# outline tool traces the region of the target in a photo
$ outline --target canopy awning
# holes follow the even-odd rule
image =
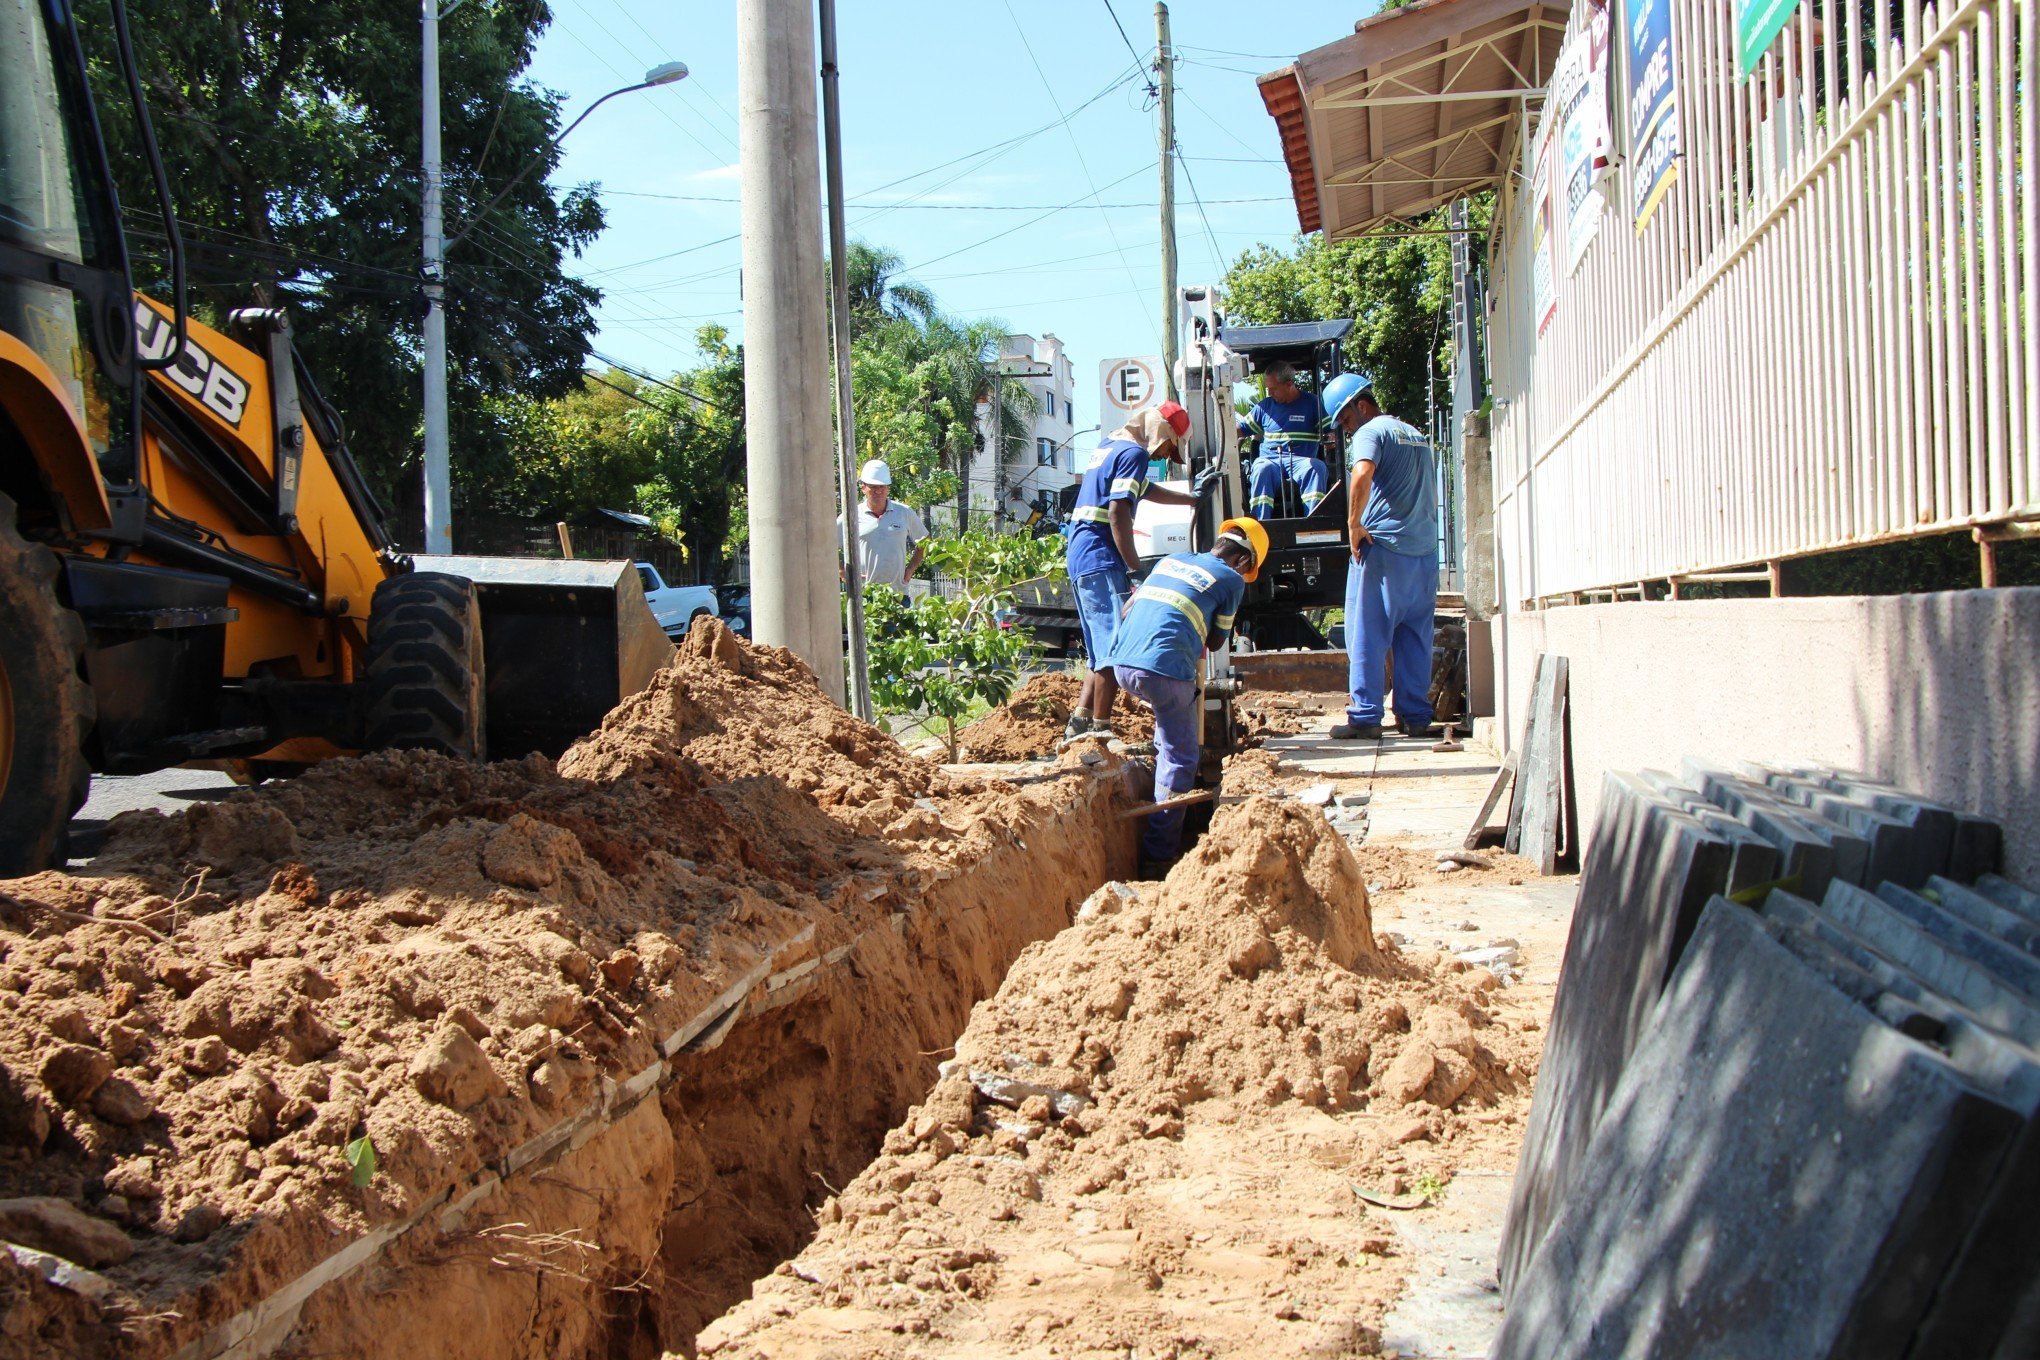
[[[1302,230],[1323,230],[1329,240],[1354,236],[1391,219],[1405,219],[1499,182],[1511,163],[1520,101],[1543,95],[1569,15],[1570,0],[1418,0],[1360,21],[1351,36],[1301,55],[1294,64],[1257,80],[1265,105],[1278,124]]]

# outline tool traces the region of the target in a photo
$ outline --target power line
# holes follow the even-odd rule
[[[925,267],[977,248],[1025,229],[1062,212],[1085,205],[1085,200],[1081,198],[1049,209],[1038,216],[1005,230],[924,261],[917,267]],[[1142,165],[1104,186],[1110,189],[1144,172],[1146,167]],[[1099,190],[1093,187],[1090,195],[1094,201]],[[1118,241],[1114,236],[1114,250],[1119,250]]]
[[[850,207],[912,209],[918,211],[997,212],[1016,211],[1036,211],[1071,206],[1067,204],[939,204],[903,202],[891,204],[845,203]],[[643,191],[604,190],[609,195],[654,199],[665,201],[698,202],[735,205],[743,201],[738,197],[672,194]],[[1215,204],[1239,204],[1291,201],[1285,194],[1211,200]],[[1105,209],[1155,209],[1160,205],[1153,201],[1100,203],[1094,206]]]
[[[1042,86],[1060,115],[1062,110],[1060,103],[1028,41],[1025,29],[1020,25],[1009,0],[1001,0]],[[1099,200],[1099,190],[1088,168],[1081,144],[1069,126],[1066,115],[1060,122],[1070,141],[1081,171],[1091,191],[1090,198],[1095,205]],[[1139,285],[1131,266],[1121,250],[1120,258],[1133,292],[1137,297]],[[1108,235],[1117,250],[1119,242],[1109,213],[1101,211],[1100,219],[1106,226]],[[1160,318],[1155,319],[1159,328]]]
[[[1215,272],[1223,274],[1224,270],[1224,260],[1203,203],[1199,195],[1189,168],[1183,159],[1179,141],[1173,149],[1177,162],[1181,165],[1195,205],[1212,248]]]
[[[1137,66],[1145,67],[1147,64],[1131,42],[1110,0],[1102,0],[1122,40]],[[1159,98],[1159,92],[1153,81],[1147,81],[1147,90],[1150,98]]]

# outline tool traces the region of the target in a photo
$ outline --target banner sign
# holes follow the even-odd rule
[[[1798,0],[1736,0],[1737,61],[1739,74],[1746,78],[1754,73],[1763,56],[1796,10]]]
[[[1632,131],[1631,208],[1635,231],[1640,235],[1667,191],[1677,178],[1681,147],[1674,72],[1671,0],[1634,0],[1627,16],[1629,125]]]
[[[1605,202],[1599,180],[1609,161],[1611,136],[1607,90],[1609,20],[1606,5],[1590,5],[1586,23],[1569,39],[1559,54],[1553,79],[1559,118],[1559,178],[1565,205],[1565,237],[1564,274],[1569,277],[1577,268],[1600,223]]]
[[[1536,318],[1537,333],[1541,337],[1555,312],[1557,304],[1556,227],[1554,211],[1552,142],[1556,119],[1546,116],[1532,178],[1533,208],[1531,231],[1533,313]]]

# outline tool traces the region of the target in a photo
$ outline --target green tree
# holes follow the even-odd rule
[[[939,313],[933,293],[927,287],[898,277],[905,262],[897,252],[857,240],[844,251],[853,344],[856,337],[888,321],[929,322]]]
[[[249,304],[284,306],[320,385],[347,421],[353,449],[386,503],[418,506],[420,179],[419,12],[391,0],[346,5],[282,0],[193,5],[174,0],[129,0],[138,56],[187,244],[195,302],[209,321]],[[448,232],[469,232],[449,253],[450,396],[456,508],[490,499],[509,459],[493,397],[563,395],[578,388],[598,290],[564,274],[564,263],[599,232],[603,218],[591,187],[556,196],[544,182],[558,162],[559,96],[520,78],[552,13],[544,0],[469,0],[440,26]],[[160,282],[164,239],[113,54],[108,0],[80,0],[80,21],[142,283]],[[482,221],[474,214],[534,157],[538,164]]]
[[[1393,225],[1382,233],[1329,244],[1320,233],[1296,238],[1288,249],[1261,244],[1241,254],[1226,275],[1224,290],[1229,320],[1255,325],[1349,318],[1356,323],[1343,348],[1347,366],[1372,378],[1387,410],[1423,424],[1433,383],[1443,381],[1449,352],[1450,238],[1443,235],[1395,235],[1404,229]],[[1470,202],[1469,217],[1478,241],[1490,218],[1491,196],[1483,195]],[[1410,225],[1419,228],[1443,228],[1443,211],[1427,214]]]
[[[923,716],[941,724],[950,762],[958,759],[957,726],[977,705],[994,706],[1005,702],[1017,685],[1021,668],[1033,650],[1029,639],[986,618],[974,617],[969,602],[930,595],[913,602],[891,587],[875,586],[865,589],[866,622],[870,635],[869,656],[873,698],[880,712]]]

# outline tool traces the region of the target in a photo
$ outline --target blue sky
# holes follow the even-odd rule
[[[1154,46],[1151,0],[890,0],[882,4],[838,0],[850,235],[894,249],[950,313],[1000,319],[1013,331],[1057,333],[1075,363],[1078,427],[1097,422],[1096,368],[1103,358],[1158,351],[1159,245],[1155,115],[1142,80],[1127,79],[1137,63],[1113,23],[1113,11],[1144,61]],[[570,137],[555,186],[598,182],[610,226],[571,269],[605,289],[598,353],[663,376],[691,364],[695,327],[714,319],[741,337],[738,224],[734,6],[730,1],[554,0],[555,20],[538,45],[531,78],[565,96],[564,119],[663,60],[686,61],[689,80],[612,99]],[[1256,94],[1254,76],[1347,33],[1365,10],[1309,3],[1275,7],[1183,0],[1170,8],[1178,65],[1177,135],[1190,175],[1177,174],[1179,272],[1183,283],[1216,280],[1229,260],[1257,241],[1288,243],[1297,224],[1275,128]]]

